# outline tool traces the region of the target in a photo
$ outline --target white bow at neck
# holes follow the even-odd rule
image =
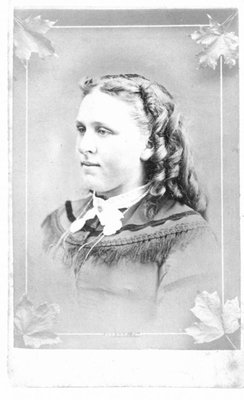
[[[81,214],[70,226],[70,232],[74,233],[82,229],[87,220],[91,219],[97,216],[100,222],[103,227],[103,235],[111,235],[117,232],[122,226],[122,220],[126,211],[132,206],[141,200],[148,192],[149,188],[149,184],[146,184],[125,193],[115,196],[109,198],[105,200],[97,196],[94,191],[91,199],[94,206],[86,212]],[[127,209],[123,213],[119,210],[123,208]]]

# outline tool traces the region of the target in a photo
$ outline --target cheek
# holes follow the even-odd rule
[[[107,148],[106,150],[106,154],[104,154],[104,160],[106,160],[106,165],[110,172],[114,172],[115,173],[120,171],[121,170],[126,170],[130,168],[130,166],[138,164],[139,157],[138,148],[131,145],[125,142],[119,144],[121,145],[117,146],[113,146],[110,152]]]
[[[135,161],[139,159],[141,154],[143,145],[142,140],[138,140],[138,138],[137,137],[133,137],[133,133],[132,132],[131,136],[127,137],[122,140],[116,141],[109,147],[105,150],[108,155],[110,154],[111,158],[114,158],[118,161],[116,162],[120,162],[124,159],[128,161],[130,160],[134,160]]]

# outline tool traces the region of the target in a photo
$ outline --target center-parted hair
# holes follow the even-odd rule
[[[186,140],[182,118],[175,110],[175,104],[172,96],[163,85],[151,81],[142,76],[135,74],[121,74],[117,75],[108,75],[98,78],[85,78],[79,83],[84,97],[96,88],[103,92],[113,96],[117,96],[131,105],[132,115],[135,119],[139,127],[149,136],[148,143],[148,147],[153,149],[152,154],[149,160],[145,162],[145,170],[147,182],[150,182],[150,200],[148,203],[147,211],[149,215],[156,214],[158,202],[162,196],[166,188],[166,193],[171,197],[189,206],[206,218],[207,202],[207,198],[201,191],[193,163],[192,155]]]

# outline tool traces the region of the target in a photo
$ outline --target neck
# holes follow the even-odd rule
[[[132,191],[145,185],[145,181],[146,181],[144,172],[143,170],[139,172],[138,176],[135,176],[133,182],[126,182],[120,185],[119,186],[107,191],[96,192],[96,196],[101,197],[105,199],[109,199],[109,198],[121,195]]]
[[[106,192],[94,192],[96,196],[96,197],[100,197],[106,200],[109,199],[111,199],[117,197],[123,197],[124,195],[136,193],[138,191],[140,191],[147,188],[148,186],[148,184],[143,184],[135,186],[134,187],[122,190],[120,190],[121,188],[119,187],[110,191]]]

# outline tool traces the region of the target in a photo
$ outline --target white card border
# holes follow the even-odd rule
[[[133,350],[45,350],[11,349],[11,343],[9,343],[10,372],[9,376],[13,385],[24,386],[65,387],[69,386],[98,387],[116,386],[153,387],[217,387],[233,387],[237,382],[232,381],[235,371],[229,367],[238,364],[239,370],[243,368],[243,351],[219,351],[201,352],[197,351]],[[240,160],[241,164],[241,177],[243,169],[243,140],[240,134],[241,146]],[[238,6],[242,19],[243,13],[243,8],[239,2],[232,1],[231,7]],[[241,213],[242,217],[241,236],[243,240],[243,196],[241,196]],[[6,231],[5,229],[2,242],[6,251]],[[199,2],[196,8],[206,7],[206,2]],[[6,301],[6,284],[1,292]],[[211,7],[216,4],[216,8],[225,2],[212,2]],[[5,268],[0,278],[6,279]],[[243,54],[241,54],[240,69],[243,64]],[[240,37],[242,43],[243,31],[240,23],[241,32]],[[243,118],[241,117],[241,127],[240,132],[242,132]],[[241,179],[241,192],[243,195],[243,184]],[[240,73],[241,84],[240,89],[243,85],[243,80]],[[241,91],[241,104],[243,104],[243,95]],[[172,2],[169,7],[173,9],[173,4],[178,2]],[[0,159],[5,163],[6,156]],[[5,149],[6,145],[5,140],[2,148]],[[6,177],[3,184],[5,189],[6,181]],[[139,4],[136,8],[144,8]],[[3,300],[1,307],[6,305]],[[34,8],[30,4],[27,8]],[[244,286],[242,281],[242,292]],[[207,370],[208,374],[203,373]],[[183,8],[192,8],[187,6]],[[130,381],[133,376],[133,382]],[[226,7],[230,7],[229,3]]]

